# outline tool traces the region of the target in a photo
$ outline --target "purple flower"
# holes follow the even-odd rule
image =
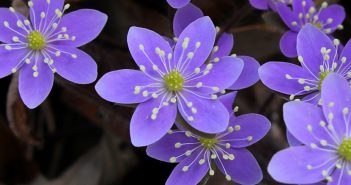
[[[88,55],[82,51],[75,48],[85,44],[94,39],[101,31],[107,20],[107,16],[100,12],[88,9],[75,11],[63,16],[63,13],[69,8],[69,4],[64,5],[64,0],[33,0],[28,2],[30,16],[29,20],[13,8],[0,8],[0,41],[5,44],[0,44],[0,79],[12,73],[19,71],[19,93],[26,106],[30,108],[35,108],[44,101],[51,91],[53,84],[55,72],[67,80],[80,84],[86,84],[95,81],[97,74],[97,67],[95,61]]]
[[[297,52],[299,56],[298,58],[302,66],[284,62],[268,62],[260,67],[259,72],[260,77],[263,83],[270,88],[279,92],[290,95],[290,99],[293,100],[298,95],[302,95],[305,97],[301,100],[317,104],[320,100],[320,95],[321,85],[324,79],[332,72],[337,73],[344,77],[346,79],[350,79],[351,75],[350,71],[351,65],[351,42],[347,43],[343,50],[339,51],[341,47],[338,47],[340,43],[337,39],[332,40],[324,33],[313,25],[307,24],[300,32],[297,37]]]
[[[327,2],[323,2],[319,10],[317,10],[312,0],[293,1],[292,8],[287,5],[283,3],[276,4],[277,11],[284,22],[288,26],[290,30],[285,33],[282,37],[280,41],[280,47],[283,54],[288,57],[297,57],[296,44],[297,36],[299,31],[307,24],[312,24],[322,31],[327,34],[331,34],[337,29],[342,29],[343,27],[341,24],[345,17],[345,12],[343,7],[338,5],[332,5],[328,7]]]
[[[212,176],[215,172],[213,166],[216,165],[219,170],[223,173],[228,181],[233,181],[242,184],[258,184],[262,179],[262,172],[257,162],[254,157],[245,147],[252,145],[264,137],[270,128],[270,122],[263,116],[256,114],[247,114],[237,117],[232,116],[227,131],[217,134],[211,138],[204,138],[188,131],[180,130],[169,131],[167,135],[155,143],[147,147],[147,154],[151,157],[166,162],[179,163],[175,168],[169,177],[166,183],[168,185],[182,184],[183,185],[191,185],[198,184],[207,173]],[[229,112],[233,112],[232,105],[236,92],[219,97],[226,106]]]
[[[254,8],[262,10],[267,10],[269,9],[276,10],[276,5],[279,3],[283,3],[289,5],[291,5],[293,0],[249,0],[250,3]]]
[[[187,5],[191,0],[167,0],[168,4],[174,8],[181,8]]]
[[[103,76],[96,85],[96,89],[100,96],[109,101],[118,103],[127,104],[140,103],[133,114],[131,122],[130,131],[132,143],[136,146],[145,146],[154,143],[167,133],[171,128],[176,119],[178,109],[182,117],[194,128],[200,131],[208,133],[217,133],[225,130],[228,126],[229,114],[221,102],[217,100],[217,93],[221,92],[232,85],[238,78],[243,68],[243,63],[240,59],[233,57],[222,57],[219,63],[210,62],[205,64],[205,62],[213,49],[215,40],[216,32],[215,28],[209,17],[203,17],[195,21],[185,28],[179,37],[178,41],[174,47],[174,52],[167,41],[155,32],[142,28],[132,27],[128,34],[128,44],[131,54],[141,71],[127,69],[110,72]]]
[[[329,185],[342,185],[351,184],[351,135],[350,128],[351,91],[348,81],[343,77],[335,73],[331,73],[324,81],[322,85],[322,107],[305,102],[289,102],[284,105],[284,120],[291,134],[301,141],[304,145],[289,148],[281,151],[274,155],[268,167],[269,174],[276,180],[283,183],[296,184],[309,184],[327,180]]]
[[[244,64],[243,70],[239,77],[239,79],[231,86],[227,89],[237,90],[249,87],[256,83],[259,79],[258,73],[258,69],[260,65],[254,58],[247,56],[238,56],[234,54],[232,56],[236,57],[242,60]],[[174,17],[173,24],[173,28],[175,36],[175,39],[177,39],[185,28],[194,21],[199,18],[204,17],[202,10],[190,3],[184,7],[177,10]],[[223,33],[215,44],[211,58],[214,63],[220,61],[220,58],[226,56],[230,55],[234,45],[234,39],[232,34],[227,33]],[[173,45],[172,41],[170,45]],[[219,28],[216,29],[219,31]]]

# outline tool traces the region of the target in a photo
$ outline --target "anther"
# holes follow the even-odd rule
[[[185,134],[187,137],[191,137],[192,135],[193,134],[189,131],[186,131]]]
[[[201,165],[205,163],[205,160],[204,159],[200,159],[199,162],[200,166]]]
[[[185,49],[188,47],[189,41],[190,40],[189,37],[185,37],[187,38],[184,38],[184,40],[182,44],[182,48]]]
[[[241,128],[241,126],[239,125],[235,125],[234,128],[235,131],[239,131]],[[231,128],[233,128],[232,126]]]
[[[171,157],[169,161],[172,163],[175,163],[176,161],[176,157]]]
[[[9,10],[13,13],[15,13],[15,9],[13,7],[9,7]]]
[[[28,5],[29,7],[33,7],[33,2],[32,1],[28,1]]]
[[[174,146],[176,147],[174,148],[180,148],[181,147],[181,143],[177,142],[177,144],[176,142]]]
[[[216,57],[216,59],[215,57],[213,61],[216,63],[218,63],[220,60],[220,58]]]

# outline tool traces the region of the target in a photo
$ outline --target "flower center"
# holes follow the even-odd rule
[[[313,25],[320,29],[324,28],[322,27],[324,26],[320,23],[314,23]]]
[[[345,139],[339,147],[338,150],[338,154],[344,158],[348,161],[351,161],[351,139]]]
[[[219,141],[215,138],[210,138],[212,139],[206,138],[201,138],[203,137],[199,138],[200,143],[202,143],[205,148],[210,149]]]
[[[168,90],[173,91],[177,91],[175,92],[182,90],[183,85],[184,81],[184,79],[181,74],[177,71],[175,70],[164,76],[164,81],[168,89]]]
[[[318,90],[321,90],[322,84],[325,78],[327,77],[330,72],[328,71],[323,71],[325,72],[320,72],[320,80],[318,86]]]
[[[46,44],[46,42],[44,37],[40,32],[36,31],[33,31],[29,33],[27,37],[29,49],[30,47],[33,50],[40,50],[44,48]]]

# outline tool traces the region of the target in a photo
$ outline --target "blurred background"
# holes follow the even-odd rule
[[[161,162],[148,157],[145,152],[145,148],[136,148],[131,145],[129,135],[129,121],[133,111],[133,107],[125,107],[106,102],[95,93],[94,84],[88,85],[82,85],[72,84],[56,75],[54,87],[48,99],[35,110],[30,110],[25,107],[18,95],[17,82],[10,76],[0,80],[0,185],[105,185],[132,185],[146,184],[159,185],[164,184],[175,165]],[[93,8],[106,13],[109,17],[108,23],[101,35],[94,41],[81,48],[92,56],[98,64],[100,76],[109,71],[126,68],[137,68],[127,49],[126,37],[129,27],[134,25],[151,29],[163,35],[172,36],[172,21],[175,10],[169,7],[165,0],[65,0],[72,5],[69,11],[82,8]],[[262,64],[268,61],[297,61],[283,57],[279,49],[279,39],[286,28],[274,13],[261,11],[251,8],[247,0],[193,0],[192,2],[203,10],[205,14],[210,16],[217,26],[226,31],[234,34],[235,42],[233,53],[255,57]],[[265,87],[260,82],[250,88],[240,91],[235,104],[239,106],[239,114],[255,112],[267,116],[272,122],[272,129],[264,139],[249,148],[258,160],[264,172],[264,180],[259,184],[266,185],[279,184],[272,180],[266,171],[267,164],[274,153],[288,146],[286,141],[284,124],[282,118],[282,104],[286,101],[287,97],[272,91]],[[347,14],[343,30],[336,32],[336,36],[345,44],[351,35],[351,6],[348,0],[335,1],[345,6]],[[0,0],[0,7],[7,7],[12,6],[26,12],[26,0]],[[217,185],[234,184],[225,180],[221,173],[218,173],[208,181],[207,185]]]

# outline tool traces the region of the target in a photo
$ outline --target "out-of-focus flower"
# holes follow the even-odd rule
[[[209,17],[203,17],[193,22],[184,29],[174,47],[174,51],[167,41],[161,36],[154,32],[143,28],[132,27],[128,34],[128,45],[132,56],[139,67],[140,71],[127,69],[110,72],[103,76],[96,85],[96,89],[100,96],[109,101],[118,103],[127,104],[140,103],[133,115],[131,122],[130,131],[132,143],[136,146],[145,146],[154,143],[165,135],[171,128],[176,119],[178,109],[181,115],[193,128],[206,133],[216,133],[224,131],[228,126],[229,114],[223,105],[217,98],[217,94],[229,87],[237,80],[243,68],[243,63],[240,59],[233,57],[222,57],[220,62],[216,63],[211,62],[205,63],[213,49],[215,41],[216,31],[214,26]]]
[[[64,0],[32,0],[28,2],[30,16],[30,20],[19,13],[13,8],[0,8],[0,41],[4,43],[0,45],[0,78],[19,71],[19,93],[26,106],[30,108],[35,108],[44,101],[51,91],[53,84],[55,71],[64,78],[75,83],[82,84],[86,84],[95,81],[97,74],[97,67],[95,61],[87,54],[76,48],[85,44],[96,38],[103,28],[107,20],[107,16],[99,11],[87,9],[75,11],[63,16],[65,11],[69,8],[69,4],[64,5]]]
[[[250,3],[254,8],[262,10],[267,10],[269,9],[276,10],[276,7],[277,3],[283,3],[289,5],[291,5],[293,0],[249,0]]]
[[[242,184],[258,184],[262,179],[262,172],[256,160],[250,152],[245,147],[252,145],[264,137],[270,128],[270,122],[263,116],[256,114],[247,114],[236,117],[232,116],[227,131],[222,133],[217,134],[212,138],[205,138],[184,130],[177,130],[169,131],[167,135],[157,142],[147,147],[147,154],[151,157],[162,161],[174,163],[179,163],[172,172],[166,183],[168,185],[182,184],[183,185],[191,185],[198,184],[208,172],[211,177],[215,172],[213,166],[215,165],[225,176],[228,181],[233,181]],[[236,93],[230,93],[219,98],[227,107],[229,112],[233,112],[232,105]]]
[[[322,85],[322,107],[305,102],[289,102],[284,105],[284,119],[287,126],[292,135],[302,142],[305,145],[292,147],[281,151],[274,155],[268,167],[269,174],[276,180],[283,183],[294,184],[309,184],[327,180],[329,185],[342,185],[351,184],[350,168],[351,166],[351,138],[350,125],[351,91],[348,81],[343,77],[336,73],[332,73],[326,77]]]
[[[297,37],[297,52],[299,56],[298,58],[302,66],[284,62],[268,62],[260,67],[259,72],[260,77],[263,83],[270,88],[279,92],[290,95],[290,100],[292,100],[298,95],[304,96],[302,100],[316,104],[320,103],[320,92],[323,80],[331,73],[338,73],[346,79],[350,79],[351,75],[350,68],[351,70],[351,42],[348,42],[342,51],[340,51],[340,41],[336,39],[333,40],[319,29],[308,23],[300,32]]]
[[[239,79],[231,86],[227,89],[233,90],[237,90],[249,87],[256,83],[259,79],[258,73],[258,69],[260,65],[254,58],[247,56],[242,56],[234,54],[232,56],[238,58],[242,60],[244,64],[243,70],[239,77]],[[204,16],[203,12],[197,7],[190,3],[188,5],[176,11],[173,22],[173,28],[175,37],[175,41],[179,37],[182,31],[192,22]],[[215,45],[211,54],[211,61],[215,63],[220,61],[221,57],[230,55],[234,46],[234,39],[232,34],[226,33],[222,33]],[[174,45],[174,41],[170,41],[170,45]],[[217,32],[220,30],[217,26]]]
[[[191,0],[167,0],[168,4],[174,8],[181,8],[187,5]]]
[[[328,6],[327,2],[323,2],[319,9],[316,8],[312,0],[297,0],[292,2],[292,8],[287,5],[283,3],[278,3],[276,6],[276,10],[284,22],[289,28],[290,30],[285,33],[282,37],[280,41],[280,47],[283,54],[288,57],[297,57],[296,44],[297,36],[299,31],[307,24],[311,24],[321,30],[325,33],[329,35],[337,29],[343,29],[342,23],[345,18],[345,12],[343,7],[339,5],[334,5]]]

